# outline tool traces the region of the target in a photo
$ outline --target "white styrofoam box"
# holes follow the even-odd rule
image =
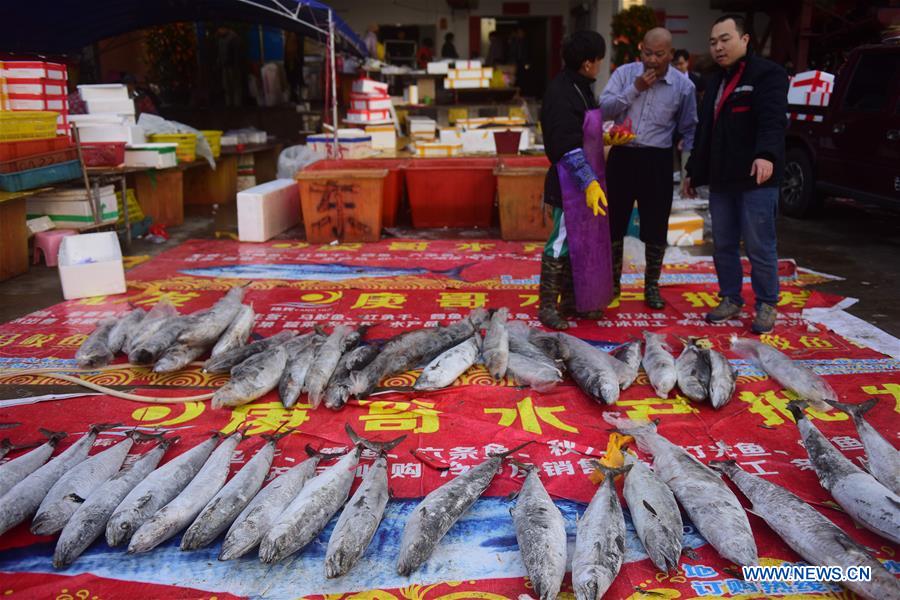
[[[427,74],[432,74],[445,75],[448,73],[450,62],[449,60],[439,61],[429,62],[426,67]]]
[[[489,88],[491,80],[489,79],[445,79],[445,89],[472,89]]]
[[[220,139],[220,144],[223,146],[234,146],[238,145],[238,136],[234,135],[223,135]]]
[[[468,69],[450,69],[447,75],[449,79],[490,79],[493,75],[493,68],[487,67],[488,68]]]
[[[460,136],[464,152],[469,153],[495,153],[496,149],[494,138],[494,131],[504,131],[509,130],[522,132],[519,144],[519,150],[526,150],[530,145],[530,137],[527,130],[523,128],[486,128],[488,129],[466,130],[461,132]]]
[[[126,115],[135,115],[135,106],[133,100],[127,99],[105,100],[89,100],[85,101],[89,113],[98,114],[108,113]]]
[[[77,124],[79,137],[81,143],[109,142],[125,142],[132,145],[145,143],[146,139],[143,128],[139,126],[115,125],[87,125]]]
[[[482,60],[454,60],[454,67],[457,69],[480,69],[482,66]]]
[[[456,120],[456,128],[473,129],[487,125],[498,126],[508,126],[512,127],[517,126],[521,127],[526,125],[526,119],[522,117],[497,116],[495,117],[480,117],[461,119]]]
[[[437,122],[433,119],[421,116],[410,116],[408,119],[409,128],[411,132],[428,131],[434,131],[437,127]]]
[[[369,94],[388,95],[388,83],[380,82],[370,79],[362,78],[353,81],[352,92],[360,94]]]
[[[144,167],[158,169],[163,169],[173,167],[177,165],[177,156],[176,154],[177,144],[173,143],[150,143],[146,144],[139,144],[126,146],[125,153],[125,167]]]
[[[300,205],[299,186],[294,179],[277,179],[237,193],[237,212],[239,240],[243,242],[264,242],[300,223]]]
[[[455,144],[462,145],[461,130],[454,128],[440,128],[440,141],[444,144]]]
[[[69,121],[74,124],[79,126],[84,125],[128,125],[132,126],[136,124],[134,117],[129,115],[103,114],[73,114],[69,116]]]
[[[27,198],[26,207],[28,218],[36,218],[42,216],[48,216],[58,228],[68,228],[79,229],[95,224],[91,204],[92,200],[88,200],[85,191],[80,189],[80,196],[76,190],[75,195],[53,192]],[[118,219],[118,206],[115,193],[111,187],[107,190],[102,190],[100,194],[101,223],[115,223]]]
[[[463,147],[458,144],[445,144],[441,142],[417,142],[415,143],[417,156],[422,157],[449,157],[456,156],[463,151]]]
[[[54,96],[58,97],[67,95],[67,89],[64,81],[44,78],[6,78],[6,92],[10,94],[21,94],[47,96]]]
[[[65,300],[87,297],[117,294],[126,292],[126,287],[121,250],[116,232],[102,232],[69,236],[63,239],[59,251],[59,273]]]
[[[41,78],[66,81],[67,77],[66,66],[62,64],[46,62],[47,61],[4,61],[3,65],[4,77],[9,79],[20,78],[30,79]]]
[[[88,101],[100,101],[129,100],[128,88],[122,84],[97,84],[95,85],[78,85],[78,91],[83,100]]]
[[[350,123],[358,123],[362,124],[377,121],[383,121],[391,118],[390,110],[348,110],[347,114],[346,121]]]
[[[371,125],[366,127],[366,134],[372,137],[372,147],[376,149],[381,149],[396,150],[397,140],[395,127],[391,124],[386,125]]]
[[[380,96],[357,94],[351,94],[350,100],[351,104],[351,109],[356,110],[390,110],[392,103],[390,97],[386,95]]]
[[[791,78],[787,99],[788,104],[820,106],[827,106],[830,96],[833,90],[835,76],[828,72],[813,70],[799,73]]]
[[[42,216],[35,218],[26,220],[26,226],[29,232],[29,235],[33,235],[40,232],[51,230],[55,228],[53,221],[48,216]]]
[[[339,149],[340,155],[344,158],[361,158],[370,154],[372,150],[372,137],[366,134],[364,131],[355,129],[341,129],[339,132]],[[329,154],[329,149],[333,146],[334,140],[333,134],[328,133],[307,137],[307,143],[313,151],[322,154]]]
[[[692,211],[686,211],[684,212],[674,213],[670,215],[668,224],[667,243],[672,246],[682,246],[699,245],[703,244],[703,234],[704,224],[703,217],[697,213]]]
[[[11,110],[26,110],[39,111],[68,112],[68,102],[66,96],[57,96],[53,97],[41,95],[21,94],[11,94],[8,95],[9,103]]]

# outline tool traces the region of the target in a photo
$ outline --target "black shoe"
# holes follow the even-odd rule
[[[665,308],[666,304],[660,293],[659,286],[659,281],[661,274],[666,245],[646,244],[645,249],[645,279],[644,288],[645,304],[652,309],[660,310]]]

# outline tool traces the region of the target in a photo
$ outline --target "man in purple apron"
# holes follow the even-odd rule
[[[600,318],[613,294],[609,225],[606,217],[605,170],[603,143],[602,119],[592,88],[606,51],[604,38],[595,31],[579,31],[566,38],[563,44],[564,69],[550,84],[543,99],[540,119],[546,153],[552,164],[545,181],[544,201],[553,207],[554,228],[542,254],[539,318],[545,326],[555,329],[567,329],[567,317]]]

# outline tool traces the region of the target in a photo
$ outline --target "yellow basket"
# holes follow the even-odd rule
[[[0,141],[24,141],[56,138],[58,113],[45,111],[2,111],[0,115]]]
[[[221,152],[221,138],[223,134],[223,130],[201,130],[202,133],[210,146],[214,159],[219,159]]]
[[[130,223],[136,223],[144,220],[145,214],[142,209],[136,198],[135,190],[130,188],[126,191],[129,220]],[[124,223],[124,213],[121,195],[121,191],[116,191],[119,218],[118,219],[118,223]]]
[[[177,143],[176,154],[179,162],[193,162],[196,158],[196,152],[197,138],[196,134],[153,134],[149,136],[151,142],[166,143]]]

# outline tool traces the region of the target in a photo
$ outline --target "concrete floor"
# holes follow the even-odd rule
[[[865,206],[846,200],[830,200],[820,216],[807,220],[798,220],[782,217],[779,221],[779,256],[794,258],[800,266],[840,276],[846,280],[815,286],[820,291],[857,298],[861,301],[848,311],[874,324],[895,336],[900,337],[900,217],[900,211]],[[34,264],[27,274],[0,283],[0,324],[32,312],[63,301],[56,269]],[[220,214],[215,216],[189,216],[181,227],[170,228],[171,239],[162,245],[136,239],[127,255],[155,255],[185,240],[192,238],[213,238],[216,230],[231,229],[234,222],[233,215]],[[415,231],[404,229],[389,233],[427,237],[444,237],[448,235],[462,237],[498,236],[498,231]],[[698,249],[700,254],[711,254],[712,248],[708,245]]]

